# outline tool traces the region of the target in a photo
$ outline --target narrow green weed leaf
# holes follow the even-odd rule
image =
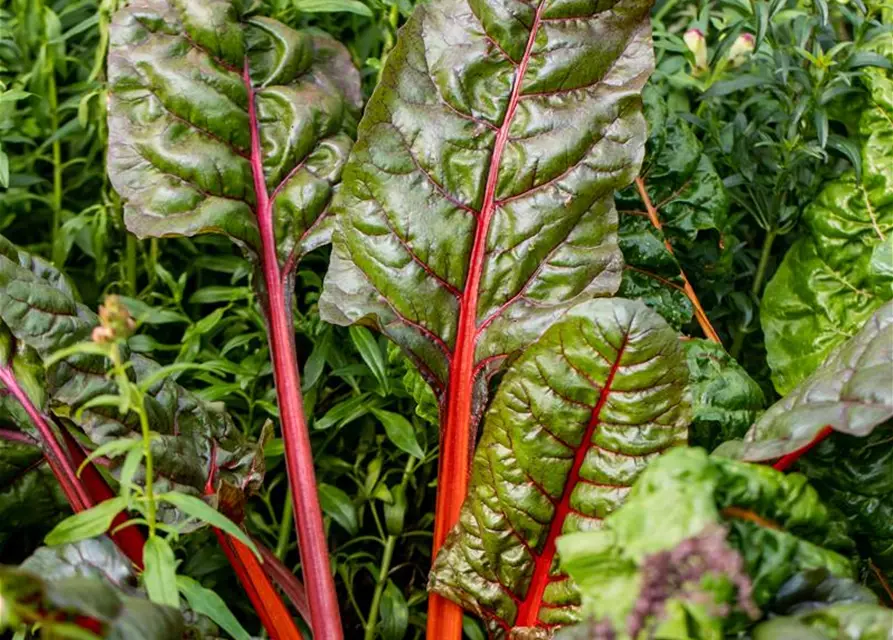
[[[392,412],[379,409],[373,409],[372,412],[377,417],[384,427],[388,437],[395,446],[420,460],[424,459],[424,453],[419,444],[415,435],[413,425],[402,416]]]
[[[365,5],[357,0],[293,0],[293,4],[299,11],[307,13],[319,13],[342,12],[352,13],[366,17],[373,17],[372,11]]]
[[[373,334],[367,328],[360,326],[350,326],[349,333],[352,341],[362,358],[384,390],[388,389],[388,382],[386,371],[385,358]]]
[[[383,595],[380,607],[381,622],[380,629],[383,640],[401,640],[405,637],[408,626],[409,616],[409,609],[405,598],[401,590],[395,585],[393,581],[389,580]]]
[[[143,583],[152,602],[169,606],[179,609],[179,596],[177,588],[176,561],[173,551],[165,539],[158,536],[153,536],[148,539],[144,547],[144,563],[145,567],[142,575]]]
[[[79,475],[87,465],[95,459],[99,457],[105,457],[112,458],[120,456],[133,450],[133,449],[142,447],[142,441],[137,439],[121,439],[108,442],[91,452],[78,469]]]
[[[352,502],[349,495],[341,489],[321,482],[318,489],[319,493],[321,507],[324,513],[329,516],[345,529],[350,535],[355,535],[359,529],[358,518],[355,505]]]
[[[124,497],[116,497],[100,503],[89,509],[76,514],[62,521],[46,536],[45,541],[47,545],[53,546],[67,543],[71,543],[104,534],[110,527],[115,516],[125,509],[127,503]]]
[[[186,599],[191,609],[198,613],[206,616],[223,629],[235,640],[251,640],[251,636],[237,620],[221,597],[213,591],[204,587],[194,579],[187,576],[178,575],[176,579],[178,589]]]
[[[211,507],[199,498],[176,492],[169,492],[157,496],[157,500],[167,502],[175,506],[186,514],[221,530],[229,534],[249,547],[260,560],[261,556],[254,543],[241,528],[225,516]]]

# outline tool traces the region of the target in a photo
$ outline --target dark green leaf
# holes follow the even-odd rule
[[[255,96],[265,186],[274,223],[279,258],[283,264],[327,240],[328,230],[323,218],[351,145],[349,133],[353,125],[353,94],[359,79],[355,68],[333,58],[349,58],[347,51],[327,37],[293,30],[274,20],[246,14],[241,2],[189,2],[136,0],[114,16],[108,62],[109,92],[109,177],[125,201],[125,220],[130,230],[141,236],[193,235],[210,232],[227,234],[256,257],[261,254],[258,226],[258,202],[251,166],[251,123],[248,112],[249,95]],[[248,79],[242,78],[247,59]]]
[[[405,637],[409,620],[409,608],[401,590],[389,579],[382,597],[380,608],[381,621],[380,626],[381,635],[383,640],[401,640]]]
[[[736,438],[742,438],[765,405],[764,395],[760,387],[734,359],[718,344],[704,340],[690,340],[683,343],[690,373],[693,419],[690,429],[690,444],[712,450],[722,442]]]
[[[377,417],[384,427],[390,441],[401,450],[411,455],[420,460],[424,459],[424,453],[418,442],[413,425],[402,416],[393,412],[377,409],[372,409],[373,413]]]
[[[321,482],[318,489],[321,507],[324,513],[329,516],[345,529],[349,533],[354,536],[357,532],[359,527],[357,514],[355,505],[352,502],[350,496],[342,490],[338,488]]]

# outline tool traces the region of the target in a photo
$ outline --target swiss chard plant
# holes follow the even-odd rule
[[[611,295],[619,285],[621,266],[613,193],[633,180],[642,158],[645,129],[639,93],[652,67],[647,0],[614,6],[539,3],[514,5],[510,11],[498,2],[472,3],[450,0],[418,6],[386,63],[378,88],[368,104],[333,207],[337,221],[333,254],[320,307],[323,319],[339,324],[362,322],[374,326],[401,346],[431,384],[440,402],[441,440],[433,551],[440,550],[465,498],[478,424],[486,404],[488,380],[575,304],[596,296]],[[460,609],[434,594],[429,604],[428,633],[431,638],[458,638],[461,631]]]
[[[327,36],[297,31],[262,16],[237,1],[194,0],[187,2],[137,0],[118,13],[112,26],[109,56],[109,176],[124,201],[127,228],[141,236],[189,236],[205,233],[224,233],[246,252],[256,270],[255,281],[267,325],[296,526],[314,633],[323,638],[341,638],[340,615],[328,556],[301,393],[292,311],[295,269],[303,254],[328,239],[329,204],[349,150],[360,96],[359,76],[344,48]]]

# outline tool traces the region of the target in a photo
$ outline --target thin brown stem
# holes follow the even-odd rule
[[[680,267],[680,276],[683,282],[683,290],[693,306],[695,317],[706,338],[721,345],[721,340],[709,320],[695,292],[682,268]],[[648,194],[643,178],[638,177],[635,182],[640,196],[645,206],[649,219],[654,227],[659,231],[663,230],[659,215]],[[669,240],[665,238],[664,244],[672,256],[674,252]]]

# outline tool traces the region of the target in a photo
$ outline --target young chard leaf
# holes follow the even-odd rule
[[[225,233],[246,250],[258,267],[257,284],[267,322],[303,571],[315,588],[309,591],[314,633],[322,638],[341,638],[340,620],[317,495],[295,351],[291,306],[295,265],[305,253],[329,239],[328,205],[348,153],[360,97],[359,76],[346,49],[326,36],[295,31],[278,22],[249,13],[242,3],[232,0],[136,0],[117,14],[112,26],[109,56],[109,176],[125,201],[125,224],[141,237]]]
[[[592,529],[621,503],[639,472],[669,448],[685,444],[691,416],[686,363],[678,336],[658,315],[641,302],[613,299],[589,301],[574,308],[526,351],[509,369],[485,417],[483,434],[474,459],[470,491],[459,522],[436,559],[429,588],[469,608],[486,620],[492,636],[507,637],[515,628],[546,628],[578,620],[577,599],[573,585],[556,568],[556,539],[563,533]]]
[[[862,75],[872,98],[858,121],[862,143],[862,177],[849,172],[827,185],[802,216],[807,232],[792,246],[765,290],[760,313],[773,382],[780,394],[786,394],[812,373],[833,349],[855,334],[880,306],[893,297],[893,273],[884,261],[873,259],[893,236],[893,203],[889,197],[893,182],[893,73],[880,69],[869,69]],[[887,36],[878,39],[880,51],[893,62],[893,45]]]
[[[366,107],[358,137],[333,206],[338,220],[333,255],[319,307],[324,320],[344,325],[360,322],[374,326],[405,349],[441,398],[442,441],[433,547],[435,553],[457,520],[466,489],[476,428],[485,404],[487,378],[539,336],[571,306],[593,297],[613,294],[619,284],[621,266],[613,192],[631,182],[641,163],[645,130],[639,93],[653,66],[648,18],[651,0],[633,0],[619,4],[441,0],[417,6],[388,57],[379,87]],[[461,613],[434,596],[429,611],[428,636],[440,639],[459,638]]]

